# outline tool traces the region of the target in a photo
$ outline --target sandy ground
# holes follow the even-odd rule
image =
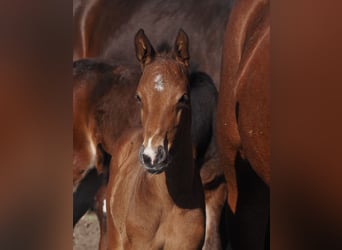
[[[100,233],[99,223],[96,214],[92,212],[87,212],[89,213],[85,214],[77,224],[74,229],[73,238],[73,250],[97,250],[98,248],[99,239]]]

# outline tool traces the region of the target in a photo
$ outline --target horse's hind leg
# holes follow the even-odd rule
[[[206,209],[206,228],[205,241],[203,246],[203,250],[218,250],[222,249],[221,239],[219,231],[222,211],[226,201],[227,193],[227,189],[223,174],[220,170],[218,160],[214,158],[207,161],[201,168],[201,175],[202,183],[204,188]]]
[[[220,201],[225,202],[226,198],[226,185],[222,184],[215,190],[205,190],[206,206],[206,235],[203,250],[207,250],[214,249],[220,250],[222,245],[221,243],[221,239],[219,231],[220,220],[223,206]]]
[[[87,157],[95,157],[96,160],[95,165],[87,170],[83,170],[87,172],[78,176],[74,174],[74,186],[76,181],[80,182],[73,194],[73,227],[80,219],[90,208],[94,206],[95,196],[102,185],[106,185],[107,181],[108,173],[108,167],[110,160],[110,156],[103,150],[101,145],[98,145],[97,147],[95,156]],[[74,165],[74,172],[78,169],[85,169],[82,167],[91,164],[84,164],[80,168],[81,162],[77,162],[78,164]],[[81,163],[88,162],[89,161],[85,161]]]
[[[101,176],[98,176],[97,170],[94,168],[88,171],[88,172],[79,184],[76,190],[73,194],[73,227],[78,222],[80,218],[84,215],[93,204],[94,202],[94,197],[96,194],[101,184]]]

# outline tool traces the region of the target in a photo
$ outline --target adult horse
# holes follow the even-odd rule
[[[73,140],[74,144],[73,171],[73,177],[74,187],[77,187],[77,182],[81,180],[83,175],[85,175],[87,170],[95,166],[101,167],[98,164],[97,154],[102,156],[104,150],[108,152],[112,139],[118,138],[121,132],[127,127],[139,126],[138,108],[134,101],[129,97],[133,95],[137,82],[136,80],[140,74],[137,67],[120,65],[121,66],[112,65],[104,62],[92,60],[85,60],[74,63],[73,109]],[[127,111],[130,115],[124,115]]]
[[[270,62],[269,58],[270,48],[270,28],[269,1],[265,0],[238,0],[233,7],[226,29],[223,52],[222,68],[217,117],[218,148],[221,161],[226,177],[228,189],[228,203],[233,213],[239,213],[239,208],[243,208],[243,202],[238,202],[238,195],[241,190],[238,182],[243,182],[244,176],[236,174],[243,168],[242,164],[247,163],[268,188],[270,181],[270,144],[269,140],[270,126]],[[265,233],[267,225],[268,201],[268,194],[266,190],[266,197],[256,201],[263,208],[262,215],[264,219],[259,228],[259,232]],[[261,235],[261,242],[265,239]],[[253,249],[260,249],[254,245]]]
[[[97,201],[96,205],[102,232],[101,246],[105,248],[106,226],[102,214],[102,207],[105,205],[103,199],[105,195],[107,168],[111,157],[110,152],[110,145],[117,140],[120,134],[128,128],[140,126],[139,108],[133,98],[141,72],[139,67],[132,65],[118,65],[102,60],[89,59],[76,61],[74,65],[74,170],[74,183],[76,187],[74,194],[74,225],[78,220],[93,204],[95,195]],[[220,249],[219,225],[221,212],[225,200],[226,190],[223,174],[220,170],[217,162],[215,140],[213,128],[215,116],[217,92],[210,77],[200,72],[193,72],[190,76],[190,95],[192,106],[192,135],[193,151],[197,166],[201,171],[202,181],[205,189],[206,211],[207,215],[205,249]],[[94,169],[96,165],[98,170]]]
[[[136,55],[142,67],[143,72],[138,85],[136,97],[141,106],[142,129],[131,130],[125,133],[113,147],[107,196],[107,210],[109,211],[107,219],[108,233],[108,249],[200,249],[203,245],[205,233],[205,211],[204,196],[199,172],[193,160],[191,133],[191,114],[190,89],[188,67],[189,63],[188,38],[184,31],[179,30],[172,53],[156,53],[143,31],[139,30],[135,37]]]
[[[186,1],[180,0],[167,1],[159,0],[132,1],[114,0],[85,0],[87,1],[74,0],[74,54],[73,56],[74,60],[82,58],[99,57],[109,59],[117,58],[115,59],[125,60],[130,63],[134,63],[134,48],[131,42],[136,31],[141,27],[150,34],[150,40],[157,44],[162,43],[164,39],[168,41],[173,39],[173,35],[177,32],[178,27],[183,27],[191,38],[193,42],[190,51],[193,61],[199,64],[194,66],[199,70],[208,73],[213,79],[216,86],[218,86],[219,80],[219,72],[224,31],[232,0],[213,0],[209,2],[205,0],[190,0]],[[158,29],[154,29],[157,23]]]

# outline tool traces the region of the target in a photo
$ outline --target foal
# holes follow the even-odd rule
[[[191,111],[189,93],[189,86],[188,65],[189,59],[187,34],[182,30],[178,32],[173,53],[163,54],[156,54],[143,30],[139,30],[135,37],[136,55],[142,67],[143,72],[138,85],[136,97],[141,106],[141,113],[142,129],[129,130],[122,135],[113,148],[107,196],[107,207],[108,245],[109,249],[199,249],[203,246],[205,226],[204,199],[202,186],[198,169],[194,165],[192,154],[191,129]]]

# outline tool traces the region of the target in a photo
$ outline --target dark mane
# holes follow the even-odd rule
[[[172,46],[166,42],[165,41],[163,42],[157,46],[157,53],[161,55],[170,55],[172,51]]]
[[[82,59],[73,62],[73,75],[74,77],[78,77],[87,73],[94,71],[101,73],[106,73],[104,72],[112,71],[114,67],[111,65],[100,61],[87,59]]]
[[[163,57],[171,56],[171,57],[175,56],[173,54],[172,47],[170,44],[165,41],[158,45],[156,49],[158,54]],[[190,66],[189,64],[190,73],[196,73],[199,69],[199,64],[195,63],[192,61],[191,60],[191,54],[190,57]]]

